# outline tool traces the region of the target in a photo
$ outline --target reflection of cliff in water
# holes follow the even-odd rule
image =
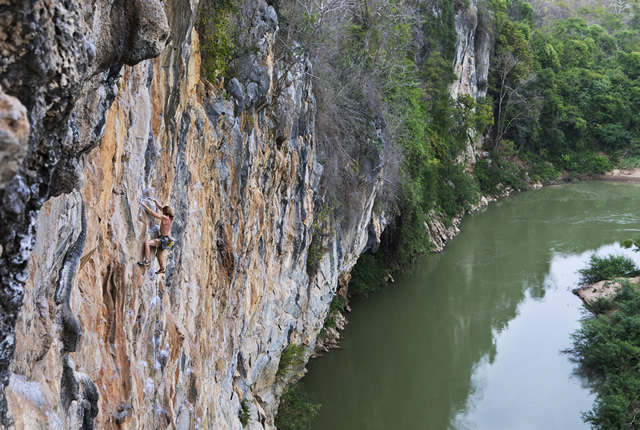
[[[492,205],[484,213],[468,216],[461,225],[461,233],[442,254],[424,257],[410,274],[399,277],[395,285],[356,303],[342,343],[343,348],[311,363],[307,385],[319,395],[323,408],[313,428],[363,428],[374,429],[397,428],[448,428],[458,412],[464,408],[474,389],[471,382],[474,369],[482,362],[495,360],[495,333],[502,331],[517,314],[519,304],[527,297],[543,299],[552,258],[559,255],[580,254],[637,234],[640,218],[635,212],[635,199],[640,193],[640,187],[609,183],[590,182],[567,186],[553,187],[524,193]]]

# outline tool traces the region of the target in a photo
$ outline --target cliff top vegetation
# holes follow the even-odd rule
[[[596,2],[585,0],[570,2],[543,0],[481,0],[476,2],[433,0],[426,2],[404,0],[399,2],[339,0],[325,2],[272,0],[279,21],[275,63],[283,80],[294,63],[310,60],[317,104],[316,133],[320,162],[324,167],[319,209],[334,201],[341,202],[331,214],[333,224],[352,224],[364,198],[373,186],[381,186],[375,209],[397,214],[384,245],[385,264],[401,265],[430,248],[424,226],[430,213],[441,213],[448,221],[468,208],[483,194],[498,194],[508,187],[524,189],[528,183],[554,181],[561,177],[571,180],[611,170],[621,159],[640,160],[640,65],[639,10],[638,0]],[[457,36],[455,26],[456,15],[472,17],[469,25],[476,25],[475,40],[490,40],[488,50],[477,54],[490,57],[488,79],[478,81],[479,94],[453,99],[448,88],[457,79],[452,68]],[[202,20],[205,36],[233,34],[232,18],[224,25],[203,25],[233,15],[233,2],[214,0],[222,4]],[[240,54],[233,39],[224,47],[210,50],[214,73],[233,74],[233,70],[215,66],[217,60]],[[483,140],[483,154],[470,172],[464,153],[473,140]],[[275,98],[284,81],[275,83]]]

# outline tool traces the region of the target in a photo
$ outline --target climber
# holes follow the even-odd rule
[[[173,240],[169,235],[174,216],[172,209],[168,206],[164,206],[155,198],[150,199],[153,200],[157,207],[162,207],[162,213],[155,212],[144,203],[140,203],[148,213],[154,217],[160,219],[160,237],[158,238],[145,241],[145,260],[137,263],[139,266],[146,267],[150,265],[150,246],[156,247],[156,255],[159,265],[159,269],[155,274],[160,274],[165,272],[165,268],[161,257],[164,250],[170,248],[173,244]]]

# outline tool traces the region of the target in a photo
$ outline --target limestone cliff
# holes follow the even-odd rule
[[[276,375],[282,351],[291,343],[303,344],[310,355],[341,275],[349,270],[364,249],[375,245],[385,221],[383,214],[372,213],[378,186],[374,183],[362,198],[360,217],[348,230],[333,231],[319,239],[314,224],[314,208],[322,201],[317,190],[322,168],[317,162],[314,135],[315,104],[307,61],[287,70],[274,63],[272,47],[278,24],[274,10],[262,0],[247,0],[241,6],[243,25],[254,48],[242,61],[238,78],[217,87],[200,80],[198,36],[194,29],[199,2],[176,0],[9,1],[0,7],[0,159],[3,163],[0,178],[0,307],[0,416],[4,425],[19,428],[242,428],[237,414],[244,399],[250,408],[250,428],[272,428],[278,400],[286,381]],[[164,255],[168,271],[160,276],[135,264],[143,258],[142,242],[157,235],[154,220],[140,208],[151,196],[173,206],[176,217],[171,232],[177,244]],[[285,86],[274,97],[273,84],[285,72]],[[309,248],[316,233],[313,269],[309,267]]]
[[[478,8],[485,6],[479,4],[478,0],[471,0],[467,5],[456,12],[455,21],[455,28],[457,36],[454,63],[454,69],[457,79],[450,87],[450,94],[455,99],[460,95],[466,94],[471,96],[476,100],[486,96],[488,75],[489,71],[490,37],[487,31],[487,23],[482,21],[488,20],[488,12],[484,9],[480,14]],[[471,136],[466,153],[466,157],[469,164],[475,163],[477,153],[482,146],[483,136]]]
[[[455,17],[455,26],[457,37],[454,64],[454,69],[457,79],[451,86],[450,92],[454,100],[458,95],[465,94],[470,95],[476,99],[486,96],[486,86],[489,69],[489,46],[490,38],[483,26],[479,25],[478,0],[473,0],[457,11]]]

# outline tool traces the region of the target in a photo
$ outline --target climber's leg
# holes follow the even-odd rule
[[[159,272],[162,273],[163,273],[165,269],[164,266],[162,256],[164,250],[160,247],[158,247],[156,251],[156,256],[158,261],[159,267]]]
[[[160,240],[158,239],[153,239],[151,240],[145,241],[145,258],[143,261],[138,263],[139,265],[144,266],[148,266],[150,263],[150,248],[151,246],[158,247],[158,250],[160,245]]]

